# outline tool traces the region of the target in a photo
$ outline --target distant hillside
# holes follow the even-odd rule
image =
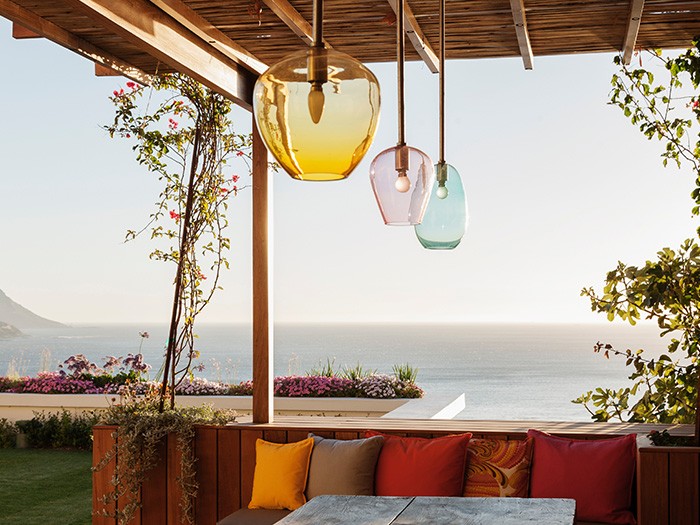
[[[0,340],[5,339],[9,339],[23,336],[24,334],[18,329],[14,326],[0,321]]]
[[[64,326],[60,323],[40,317],[12,300],[0,289],[0,323],[5,323],[20,329],[45,328],[59,327]]]

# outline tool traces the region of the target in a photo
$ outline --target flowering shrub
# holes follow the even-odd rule
[[[275,378],[274,383],[274,392],[276,396],[285,397],[352,397],[355,386],[355,382],[347,378],[320,376],[284,376]]]
[[[252,381],[245,381],[235,385],[230,385],[228,394],[234,396],[248,396],[252,395],[253,391],[253,385]]]
[[[93,394],[102,393],[103,389],[95,386],[93,382],[88,380],[78,379],[64,375],[59,372],[41,372],[35,377],[21,377],[16,386],[8,390],[9,392],[24,393],[65,394]]]
[[[397,378],[383,374],[373,374],[360,380],[358,384],[358,392],[362,397],[375,398],[396,398],[396,389],[399,382]]]
[[[203,378],[187,378],[175,388],[175,393],[181,395],[227,395],[231,387],[222,383],[217,382],[213,382]]]
[[[159,382],[143,380],[142,373],[150,368],[143,360],[142,354],[128,355],[125,359],[108,356],[104,365],[100,368],[79,353],[67,359],[57,372],[42,372],[35,377],[9,378],[0,376],[0,392],[56,394],[68,393],[81,394],[123,394],[128,391],[130,395],[143,396],[157,389]],[[274,379],[274,395],[280,397],[355,397],[378,398],[421,398],[425,392],[414,383],[415,369],[401,378],[395,368],[394,375],[372,373],[368,374],[336,375],[334,371],[324,375],[282,376]],[[232,385],[200,378],[188,378],[176,387],[177,395],[216,395],[249,396],[253,393],[253,381],[246,381]],[[114,375],[115,369],[120,370]]]

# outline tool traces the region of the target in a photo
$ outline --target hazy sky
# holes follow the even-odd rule
[[[663,246],[675,246],[693,234],[698,221],[690,217],[691,174],[661,167],[659,143],[650,143],[633,128],[616,108],[606,105],[613,67],[611,54],[536,58],[534,71],[525,71],[519,59],[449,62],[447,72],[447,161],[460,170],[467,193],[472,222],[460,247],[449,253],[423,250],[410,227],[388,227],[383,224],[369,184],[368,167],[375,154],[396,143],[395,65],[370,65],[382,85],[382,116],[375,142],[365,159],[346,182],[302,183],[281,172],[274,177],[275,316],[278,321],[526,321],[585,322],[603,321],[578,294],[583,286],[601,287],[605,274],[618,260],[641,264]],[[110,140],[100,126],[111,121],[113,109],[107,96],[126,81],[120,77],[95,78],[92,63],[46,40],[13,41],[10,22],[0,18],[0,119],[0,290],[38,314],[64,322],[167,322],[174,267],[148,260],[149,240],[123,244],[125,230],[144,225],[160,190],[155,177],[136,164],[128,144]],[[232,202],[232,268],[203,320],[214,322],[250,320],[251,284],[250,192],[243,192]],[[420,63],[407,66],[407,140],[437,160],[437,79]],[[236,111],[240,131],[250,131],[250,114]]]

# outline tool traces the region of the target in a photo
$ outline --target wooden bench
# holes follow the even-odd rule
[[[225,427],[204,426],[197,428],[194,449],[197,460],[197,478],[199,489],[194,505],[197,525],[214,525],[237,510],[247,507],[251,497],[255,459],[255,443],[258,438],[280,443],[294,442],[305,438],[312,432],[323,437],[339,439],[357,439],[368,429],[407,436],[434,437],[463,432],[472,432],[474,437],[513,440],[524,440],[528,428],[536,428],[557,435],[580,439],[597,439],[632,433],[644,436],[652,429],[662,429],[659,425],[612,423],[554,423],[550,422],[402,420],[352,418],[280,417],[273,424],[255,425],[245,422]],[[697,525],[699,513],[698,486],[700,482],[700,447],[674,449],[649,446],[642,436],[638,456],[635,509],[639,525]],[[178,462],[174,436],[162,445],[163,461],[143,487],[141,498],[143,506],[135,524],[154,525],[179,524]],[[93,475],[93,506],[100,510],[99,495],[109,492],[113,470],[105,469]],[[113,427],[95,427],[94,462],[111,446]],[[682,425],[670,430],[677,435],[692,435],[692,425]],[[115,520],[96,516],[93,520],[94,525],[115,525]]]

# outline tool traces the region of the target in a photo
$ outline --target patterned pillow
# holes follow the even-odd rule
[[[472,439],[469,443],[467,450],[467,465],[465,486],[463,495],[467,497],[528,497],[531,460],[532,456],[532,437],[525,440],[515,440],[511,441],[490,439]]]

